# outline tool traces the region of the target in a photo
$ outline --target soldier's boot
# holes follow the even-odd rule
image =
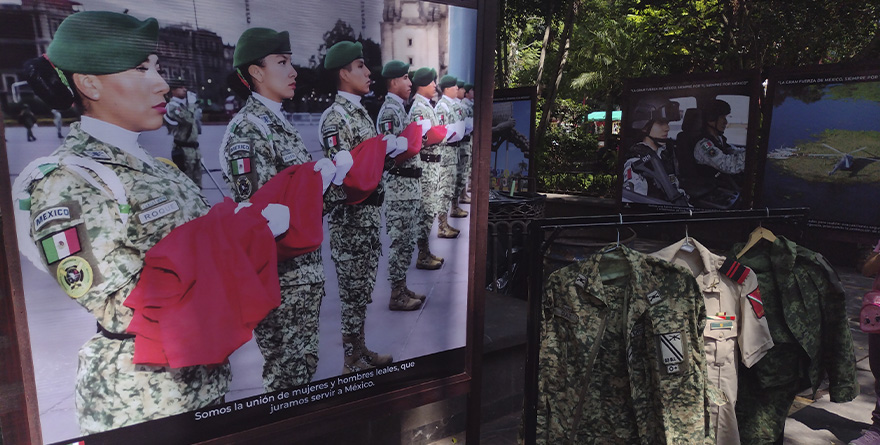
[[[426,296],[421,294],[416,293],[407,287],[404,287],[404,291],[410,298],[418,300],[422,302],[426,301]]]
[[[416,266],[418,269],[431,270],[437,270],[443,265],[443,259],[433,256],[429,250],[427,241],[420,241],[418,244],[418,254]]]
[[[361,341],[357,335],[343,335],[344,364],[343,367],[342,374],[345,374],[362,371],[370,369],[374,367],[364,356],[362,353]]]
[[[438,215],[439,224],[438,227],[438,237],[441,238],[451,239],[452,238],[457,238],[460,232],[459,230],[454,228],[448,224],[448,218],[445,212]]]
[[[450,216],[454,218],[463,218],[468,216],[468,212],[462,209],[456,204],[455,204],[451,212],[450,211]]]
[[[368,349],[365,344],[365,338],[364,327],[362,326],[360,331],[359,342],[359,347],[361,355],[361,360],[369,363],[373,367],[387,365],[393,363],[393,357],[389,354],[379,354]]]
[[[419,309],[422,305],[422,301],[418,299],[412,298],[410,296],[407,292],[405,280],[401,280],[392,284],[391,294],[389,304],[389,309],[393,311],[411,311]]]
[[[459,197],[459,203],[464,204],[470,204],[471,202],[471,198],[469,194],[468,196],[469,184],[467,187],[463,187]]]

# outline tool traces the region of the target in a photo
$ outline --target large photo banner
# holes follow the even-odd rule
[[[0,7],[0,39],[7,39],[0,54],[1,104],[6,120],[7,159],[12,190],[1,192],[16,211],[2,215],[2,225],[16,227],[41,434],[44,443],[132,443],[148,437],[164,444],[202,441],[465,372],[471,226],[466,200],[473,143],[477,10],[418,0],[247,1],[25,0]]]
[[[768,123],[766,129],[762,192],[760,205],[771,207],[810,207],[810,226],[854,232],[880,233],[880,209],[871,204],[880,196],[880,92],[880,69],[831,65],[797,70],[779,70],[771,73],[768,82]]]
[[[750,198],[747,169],[752,161],[749,154],[754,152],[757,141],[759,81],[758,73],[741,73],[697,75],[627,80],[624,90],[624,102],[622,122],[623,134],[619,151],[621,203],[623,208],[632,210],[729,209],[748,208]]]

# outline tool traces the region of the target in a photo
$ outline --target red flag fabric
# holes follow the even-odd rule
[[[237,204],[228,198],[214,206],[208,214],[176,228],[146,253],[144,269],[135,288],[123,304],[135,310],[127,331],[135,335],[134,363],[176,368],[224,363],[230,354],[251,339],[253,329],[272,310],[280,305],[280,290],[274,239],[259,206],[251,206],[234,213]]]
[[[350,150],[354,162],[351,169],[343,180],[343,187],[347,197],[346,204],[358,204],[362,202],[374,192],[381,180],[384,167],[386,144],[382,136],[376,136],[365,141]]]
[[[441,143],[445,138],[447,133],[447,129],[445,125],[439,125],[430,128],[425,135],[425,145],[433,145]]]
[[[394,159],[396,165],[400,165],[405,161],[417,155],[420,151],[422,147],[421,126],[414,122],[408,125],[401,133],[400,136],[407,139],[407,150],[396,157]]]
[[[315,161],[303,164],[291,166],[280,172],[258,189],[250,199],[250,202],[261,209],[271,203],[283,204],[288,207],[290,214],[290,226],[287,232],[276,239],[278,260],[281,261],[317,250],[323,241],[323,186],[320,172],[314,171]]]

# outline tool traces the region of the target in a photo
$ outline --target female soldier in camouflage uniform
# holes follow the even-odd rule
[[[224,178],[233,191],[234,199],[239,202],[248,200],[255,191],[277,174],[289,166],[310,162],[311,158],[298,132],[281,113],[282,100],[293,98],[295,91],[297,73],[290,61],[291,48],[288,32],[279,32],[266,28],[251,28],[244,32],[236,45],[233,60],[236,71],[230,84],[240,96],[247,96],[247,103],[229,123],[220,150],[220,162]],[[258,345],[264,358],[263,379],[264,388],[268,392],[308,383],[316,371],[318,358],[319,317],[325,279],[321,249],[279,263],[282,303],[254,329]],[[348,152],[337,157],[336,177],[325,195],[325,209],[346,197],[340,186],[353,160]]]
[[[72,124],[68,136],[51,157],[38,159],[23,171],[16,183],[20,209],[29,206],[30,230],[19,232],[23,252],[34,247],[40,252],[29,257],[42,269],[47,269],[66,293],[96,317],[98,332],[80,349],[75,392],[76,413],[82,433],[89,434],[197,409],[223,401],[230,378],[229,364],[174,369],[133,364],[134,336],[124,332],[132,319],[132,310],[122,305],[138,282],[146,252],[174,228],[207,212],[209,206],[196,185],[180,171],[152,158],[137,144],[138,133],[161,128],[168,86],[160,75],[157,58],[158,22],[153,18],[141,21],[125,14],[92,11],[73,14],[60,25],[45,57],[31,60],[26,67],[32,88],[54,109],[67,109],[74,101],[85,111],[81,122]]]

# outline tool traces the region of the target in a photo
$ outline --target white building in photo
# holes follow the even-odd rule
[[[382,60],[386,62],[394,59],[409,63],[414,70],[423,67],[436,68],[440,77],[448,72],[449,64],[449,6],[415,0],[385,0],[381,30],[381,42]]]

